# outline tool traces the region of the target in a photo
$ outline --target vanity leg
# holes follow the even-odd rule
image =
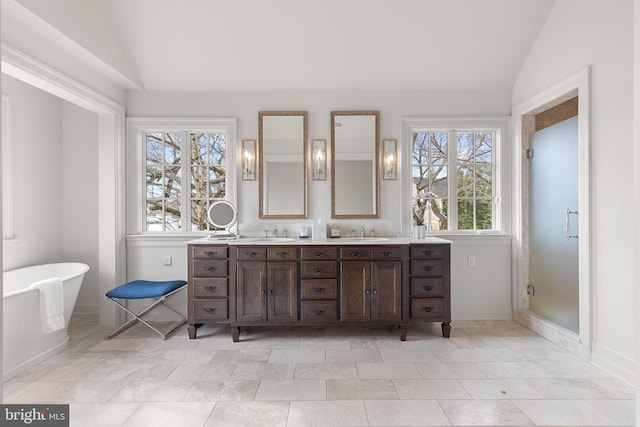
[[[196,325],[192,324],[189,324],[188,327],[188,333],[189,339],[195,339],[196,337],[197,330]]]
[[[239,342],[240,327],[235,327],[233,328],[231,328],[233,342]]]
[[[402,341],[406,341],[407,334],[408,330],[407,329],[407,325],[400,325],[398,328],[400,339]]]
[[[451,329],[450,323],[446,322],[442,323],[442,331],[443,337],[448,338],[450,337],[450,333]]]

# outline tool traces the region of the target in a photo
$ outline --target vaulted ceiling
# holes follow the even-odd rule
[[[38,17],[39,25],[50,26],[49,31],[58,31],[74,48],[70,50],[91,56],[96,67],[110,68],[109,75],[117,74],[119,84],[127,89],[166,90],[486,90],[511,88],[526,57],[556,0],[180,0],[2,0],[3,4],[15,2]]]

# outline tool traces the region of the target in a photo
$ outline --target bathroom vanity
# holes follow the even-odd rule
[[[315,326],[331,327],[340,325],[397,326],[402,342],[406,339],[408,325],[415,322],[441,322],[443,336],[449,338],[451,317],[450,284],[450,241],[434,238],[416,240],[393,238],[311,240],[307,239],[262,239],[239,238],[227,240],[200,239],[188,243],[188,332],[191,339],[196,339],[197,328],[203,324],[230,325],[233,341],[239,342],[241,327],[278,326]]]

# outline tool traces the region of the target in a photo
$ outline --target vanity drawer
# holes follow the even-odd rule
[[[228,272],[227,264],[228,266],[227,260],[193,260],[193,275],[199,277],[220,277],[227,276]]]
[[[373,259],[402,259],[402,249],[399,247],[390,247],[376,246],[371,248],[372,254]]]
[[[413,277],[410,283],[410,293],[412,297],[444,297],[444,278],[442,277],[425,278]]]
[[[193,258],[218,259],[227,258],[228,254],[228,248],[219,246],[214,247],[208,246],[192,246],[192,254]]]
[[[237,260],[262,260],[266,259],[267,248],[263,247],[237,247]]]
[[[410,309],[410,318],[416,320],[433,320],[438,321],[444,319],[444,298],[411,298]]]
[[[301,274],[303,278],[329,278],[336,277],[337,273],[337,265],[336,261],[302,261],[301,264]]]
[[[302,280],[301,287],[301,299],[335,299],[337,295],[337,283],[336,279],[315,279],[311,280]]]
[[[276,248],[267,248],[267,258],[271,260],[297,260],[298,257],[297,248],[291,247],[280,247]]]
[[[194,297],[199,298],[213,298],[228,297],[228,278],[194,278],[192,282],[193,282]]]
[[[318,323],[337,322],[337,303],[334,299],[330,301],[303,301],[301,304],[301,319],[303,323]]]
[[[193,301],[194,307],[194,318],[196,322],[208,320],[224,320],[228,319],[228,303],[227,299],[219,299],[217,300],[197,300]]]
[[[442,246],[434,245],[426,245],[424,246],[412,246],[410,252],[410,257],[413,258],[432,259],[443,258],[444,256],[446,247]]]
[[[340,250],[340,258],[344,260],[367,260],[371,259],[371,247],[341,247]]]
[[[305,260],[324,259],[337,259],[337,247],[304,247],[301,249],[302,253],[301,259]]]
[[[410,274],[417,276],[440,276],[444,275],[444,260],[411,260],[410,265]]]

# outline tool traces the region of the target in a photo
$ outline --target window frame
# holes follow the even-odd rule
[[[404,164],[408,166],[403,168],[402,179],[402,232],[409,234],[412,230],[412,174],[413,158],[412,135],[417,132],[447,132],[451,136],[452,132],[479,131],[488,131],[495,132],[495,140],[492,148],[493,166],[493,183],[492,187],[493,195],[493,228],[489,230],[458,230],[457,204],[458,200],[455,178],[457,169],[457,140],[450,140],[448,155],[448,166],[449,181],[448,186],[449,214],[454,216],[449,219],[449,230],[426,230],[426,234],[437,235],[451,235],[504,234],[509,232],[508,214],[507,210],[510,188],[508,181],[509,163],[507,149],[510,136],[510,117],[472,117],[468,118],[446,117],[409,117],[403,118],[402,135],[402,145],[405,152],[402,157]]]
[[[127,131],[128,141],[135,142],[135,153],[133,162],[135,162],[135,182],[129,182],[129,188],[135,185],[135,190],[128,200],[129,206],[135,206],[135,212],[130,212],[129,234],[134,234],[150,236],[202,236],[212,232],[207,230],[195,231],[146,231],[146,133],[183,133],[182,152],[189,152],[190,134],[195,133],[205,133],[226,132],[226,195],[225,199],[237,206],[237,192],[238,168],[236,162],[238,157],[237,128],[237,118],[167,118],[129,117],[127,121]],[[182,226],[190,221],[191,198],[188,190],[191,176],[191,166],[187,157],[183,156],[181,166],[183,183],[180,198],[181,207],[186,208],[181,217]],[[129,167],[130,172],[134,169]]]

